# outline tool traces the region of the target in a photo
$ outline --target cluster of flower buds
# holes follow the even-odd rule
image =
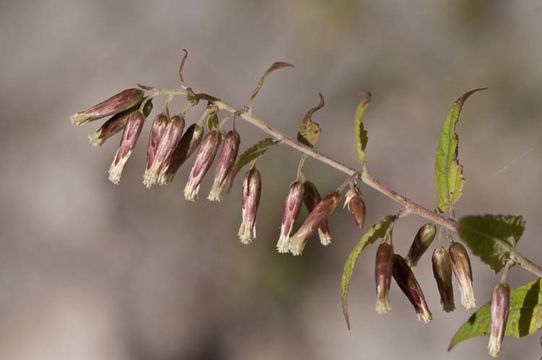
[[[164,169],[169,163],[180,142],[183,133],[185,121],[183,115],[176,115],[170,118],[163,114],[159,114],[154,120],[149,138],[147,153],[147,163],[145,172],[143,178],[143,182],[146,187],[150,187],[154,184],[158,184],[160,175]]]
[[[208,198],[214,201],[219,201],[225,184],[232,174],[239,148],[240,136],[235,130],[231,130],[224,136],[218,127],[217,106],[210,105],[199,121],[191,125],[184,132],[185,122],[184,113],[169,117],[169,109],[155,116],[151,126],[147,149],[147,158],[143,181],[146,187],[169,184],[182,164],[197,150],[196,158],[184,191],[186,200],[195,200],[202,180],[212,164],[224,137],[224,145],[215,172],[214,183]],[[123,129],[121,142],[109,171],[109,180],[118,185],[124,167],[137,143],[146,118],[152,110],[152,102],[150,98],[145,98],[144,90],[134,88],[125,90],[84,111],[76,113],[71,117],[73,123],[78,125],[111,116],[97,131],[89,136],[90,142],[94,145],[98,146]],[[206,121],[210,131],[206,135],[202,124]]]
[[[412,271],[421,257],[429,247],[436,235],[436,226],[432,224],[425,224],[419,229],[409,250],[406,259],[394,253],[391,238],[391,232],[387,234],[384,240],[377,249],[375,265],[375,279],[377,296],[376,305],[376,311],[380,314],[387,313],[391,308],[389,301],[389,290],[391,274],[414,307],[420,320],[426,323],[431,320],[431,313],[428,308],[421,288]],[[454,297],[452,281],[452,272],[457,277],[462,297],[462,303],[467,310],[475,306],[472,283],[472,271],[468,254],[465,248],[460,243],[452,242],[447,250],[439,245],[432,254],[432,261],[433,273],[439,290],[441,306],[444,311],[449,312],[455,309]]]
[[[418,319],[426,323],[430,322],[432,318],[431,313],[428,308],[424,295],[420,286],[416,279],[414,274],[404,258],[394,252],[391,229],[378,247],[375,259],[376,311],[379,314],[387,314],[391,309],[389,297],[389,293],[392,277],[409,300],[418,315]]]

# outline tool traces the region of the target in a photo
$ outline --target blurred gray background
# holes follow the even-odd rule
[[[436,202],[433,180],[434,153],[441,124],[453,101],[465,91],[482,85],[490,88],[468,99],[459,125],[461,158],[467,181],[457,214],[494,213],[524,214],[528,226],[519,248],[541,264],[541,165],[542,7],[541,1],[460,0],[270,1],[119,1],[73,0],[0,1],[0,154],[0,248],[0,358],[6,360],[41,359],[115,360],[236,359],[446,359],[487,358],[485,337],[471,340],[446,353],[448,342],[457,327],[469,316],[460,306],[452,315],[441,312],[428,256],[416,270],[435,318],[428,327],[421,324],[397,286],[392,287],[392,313],[382,317],[374,313],[373,247],[362,253],[353,278],[350,297],[352,330],[347,332],[340,309],[339,280],[346,255],[362,235],[346,212],[338,210],[331,220],[333,243],[325,249],[312,239],[302,257],[282,256],[275,251],[284,193],[295,175],[299,155],[285,147],[272,149],[260,162],[264,188],[255,243],[242,247],[236,236],[240,220],[239,184],[219,206],[205,201],[209,179],[202,186],[200,202],[187,204],[181,196],[190,165],[183,167],[170,187],[147,190],[142,186],[147,128],[126,168],[120,187],[109,183],[105,175],[118,143],[118,136],[99,148],[89,146],[86,136],[100,125],[96,123],[79,128],[71,126],[68,116],[138,82],[165,87],[178,86],[177,71],[182,47],[190,51],[184,77],[194,88],[216,95],[236,106],[243,106],[261,72],[274,60],[290,61],[297,66],[271,76],[256,101],[254,112],[292,135],[306,110],[317,103],[317,92],[325,94],[327,106],[313,117],[325,129],[317,149],[356,167],[352,130],[353,114],[361,91],[373,91],[373,101],[365,117],[369,133],[368,166],[373,175],[400,192],[432,208]],[[542,353],[537,336],[520,340],[505,339],[503,358],[538,359]],[[305,173],[326,193],[345,179],[341,173],[310,160]],[[368,210],[367,225],[399,207],[367,187],[363,188]],[[475,259],[475,292],[480,305],[487,301],[497,278]],[[394,232],[397,251],[404,254],[422,220],[412,217],[398,223]],[[265,136],[260,131],[240,122],[243,148]],[[532,277],[515,269],[510,280],[514,287]]]

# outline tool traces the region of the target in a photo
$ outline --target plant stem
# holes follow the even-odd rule
[[[298,141],[270,125],[260,118],[254,115],[250,108],[244,110],[239,110],[221,100],[217,100],[212,102],[221,110],[232,114],[236,113],[239,117],[270,135],[282,143],[339,171],[351,177],[359,171],[327,156],[312,148],[298,142]],[[456,233],[458,228],[456,221],[439,214],[420,204],[393,190],[376,179],[369,174],[366,166],[364,164],[360,178],[363,183],[386,196],[392,200],[402,205],[407,213],[417,215]],[[503,243],[501,245],[507,249],[513,261],[527,271],[539,277],[542,277],[542,268],[531,261],[524,256],[513,247],[507,244]],[[165,95],[186,95],[187,92],[185,88],[179,89],[160,89],[159,93]]]

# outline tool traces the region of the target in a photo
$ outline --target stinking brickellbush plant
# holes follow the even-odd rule
[[[122,130],[121,142],[109,170],[109,180],[118,185],[124,166],[130,157],[153,106],[153,98],[165,96],[165,107],[153,118],[147,145],[147,160],[142,182],[146,187],[169,184],[182,164],[194,154],[194,160],[184,192],[186,200],[195,201],[199,195],[201,182],[217,157],[212,187],[208,196],[209,201],[220,201],[224,193],[230,190],[236,176],[245,166],[250,165],[242,182],[242,219],[238,235],[243,244],[250,244],[256,237],[256,221],[262,185],[261,175],[256,166],[258,160],[269,148],[283,143],[302,153],[296,177],[287,190],[277,247],[278,252],[301,255],[310,237],[317,233],[322,245],[330,245],[331,237],[327,219],[335,211],[346,189],[344,206],[352,215],[357,226],[363,229],[366,209],[359,186],[364,184],[380,192],[402,206],[396,213],[384,216],[364,233],[347,258],[341,280],[342,307],[348,328],[347,294],[356,261],[366,246],[380,240],[375,259],[376,311],[381,315],[390,311],[389,289],[393,278],[409,300],[421,321],[430,323],[432,316],[422,290],[413,272],[419,260],[437,238],[432,257],[432,265],[443,311],[450,312],[456,308],[451,276],[454,274],[461,294],[461,304],[468,311],[476,306],[473,288],[473,278],[469,254],[458,238],[495,273],[503,272],[489,303],[482,306],[457,330],[450,343],[449,350],[461,341],[478,336],[489,335],[488,351],[491,356],[499,356],[504,335],[522,337],[536,332],[542,325],[542,296],[541,284],[542,268],[528,260],[515,248],[526,226],[521,216],[503,215],[466,216],[456,220],[453,205],[461,198],[464,182],[463,169],[458,160],[458,138],[456,128],[463,105],[470,96],[481,89],[469,90],[455,101],[443,124],[436,153],[435,174],[437,193],[436,211],[432,211],[385,186],[370,175],[367,169],[365,151],[368,139],[363,120],[371,95],[364,95],[355,113],[354,128],[355,147],[360,164],[360,169],[351,168],[316,151],[314,147],[321,133],[320,125],[311,119],[313,114],[324,106],[324,97],[319,93],[320,103],[308,111],[301,122],[296,140],[274,128],[253,114],[252,104],[269,74],[278,69],[292,67],[290,63],[278,62],[271,65],[259,80],[245,107],[236,109],[216,97],[195,91],[184,82],[183,69],[187,54],[185,50],[179,71],[181,83],[180,88],[166,89],[141,85],[123,91],[96,105],[71,117],[73,124],[82,125],[95,120],[110,117],[97,131],[89,136],[90,142],[97,146]],[[322,162],[347,175],[345,181],[335,190],[322,197],[315,184],[305,177],[302,166],[309,157]],[[392,232],[395,222],[408,215],[417,215],[429,221],[416,234],[406,257],[394,253]],[[236,119],[241,119],[261,129],[270,136],[252,145],[238,156],[241,138],[235,127]],[[510,289],[506,279],[509,269],[516,265],[535,275],[535,279],[515,289]],[[186,113],[200,102],[207,102],[207,107],[200,119],[185,129]],[[178,114],[170,114],[170,104],[175,96],[184,96],[187,101]],[[303,205],[310,212],[299,228],[293,229]]]

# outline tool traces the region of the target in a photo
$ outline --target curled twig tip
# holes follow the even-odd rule
[[[182,83],[186,85],[183,75],[184,65],[188,55],[188,51],[186,49],[182,49],[183,53],[184,52],[179,69],[179,76]]]

